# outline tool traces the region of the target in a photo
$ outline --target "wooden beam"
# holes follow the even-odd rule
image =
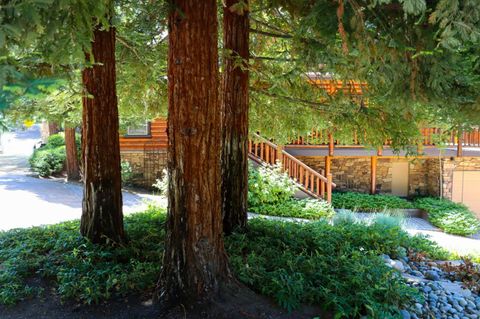
[[[331,158],[330,156],[326,156],[325,159],[325,177],[329,174],[331,173]]]
[[[371,159],[371,188],[370,192],[371,194],[375,194],[376,192],[376,179],[377,161],[377,156],[372,156]]]
[[[326,175],[327,179],[327,202],[331,203],[332,199],[332,174],[330,173]]]
[[[331,133],[328,134],[329,142],[329,156],[333,156],[334,154],[334,143],[333,134]]]
[[[457,145],[457,157],[462,157],[463,155],[463,132],[461,131],[458,132]]]

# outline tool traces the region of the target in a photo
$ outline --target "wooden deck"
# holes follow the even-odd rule
[[[418,148],[419,153],[425,153],[426,156],[438,156],[441,149],[446,149],[447,156],[478,156],[475,149],[480,147],[480,128],[475,128],[471,130],[462,132],[450,131],[443,131],[438,128],[421,128],[419,132],[422,138],[415,147]],[[358,148],[363,150],[354,152],[353,150],[343,151],[346,156],[372,156],[368,150],[364,148],[366,139],[365,133],[354,132],[349,140],[342,140],[335,139],[335,133],[327,130],[313,130],[305,136],[298,136],[292,140],[288,147],[297,147],[302,148],[312,147],[316,148],[321,147],[328,147],[329,151],[329,156],[333,156],[338,150],[345,148],[349,149]],[[382,147],[376,151],[377,155],[383,155],[384,149],[388,154],[388,148],[393,143],[389,140],[385,140]],[[455,150],[455,154],[451,154],[451,150]]]
[[[334,148],[334,157],[369,157],[374,156],[385,157],[405,157],[407,152],[403,151],[397,154],[393,152],[393,150],[387,147],[382,150],[382,154],[379,156],[378,151],[370,148],[360,147],[355,147],[342,146]],[[320,145],[316,146],[288,145],[283,149],[293,156],[329,156],[329,150],[328,146],[322,146]],[[417,157],[439,157],[441,155],[445,157],[457,157],[457,147],[450,146],[445,148],[431,147],[427,147],[423,148],[422,153]],[[463,157],[480,157],[480,147],[463,147]]]

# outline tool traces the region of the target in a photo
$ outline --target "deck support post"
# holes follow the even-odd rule
[[[417,153],[420,155],[424,154],[423,153],[424,148],[423,147],[423,141],[422,143],[418,143],[417,146]]]
[[[329,156],[325,156],[325,174],[326,174],[325,176],[331,173],[331,157]]]
[[[377,160],[377,156],[372,156],[371,159],[371,188],[370,192],[372,195],[376,193],[376,178]]]
[[[333,174],[329,173],[327,175],[327,199],[326,197],[327,202],[331,203],[332,201],[332,175]]]
[[[334,154],[334,143],[333,134],[331,133],[328,134],[329,143],[328,147],[329,147],[328,151],[328,155],[331,156],[335,155]]]
[[[462,157],[463,155],[463,131],[459,130],[457,134],[457,157]]]

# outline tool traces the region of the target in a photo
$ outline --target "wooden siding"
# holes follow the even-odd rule
[[[121,136],[120,139],[120,150],[123,151],[144,150],[147,149],[166,149],[168,144],[167,135],[167,123],[166,119],[162,119],[158,118],[151,121],[150,126],[150,136],[129,137]]]

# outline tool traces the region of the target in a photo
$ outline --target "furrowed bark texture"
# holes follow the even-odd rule
[[[123,241],[124,237],[122,206],[119,139],[118,127],[119,129],[116,89],[115,56],[115,31],[113,27],[107,31],[95,30],[92,51],[95,63],[93,67],[84,69],[82,76],[85,93],[83,104],[82,154],[84,166],[84,190],[83,207],[80,228],[82,235],[96,243],[119,243]]]
[[[71,181],[80,179],[80,173],[78,157],[77,151],[77,147],[75,141],[75,128],[65,127],[65,134],[66,156],[66,160],[67,180]]]
[[[224,68],[222,88],[223,125],[222,164],[223,228],[226,234],[231,233],[235,228],[240,229],[245,228],[247,223],[248,168],[248,85],[249,75],[248,71],[249,43],[249,25],[248,12],[239,12],[231,9],[239,0],[226,0],[223,13],[224,45],[227,56],[224,63]],[[247,6],[249,1],[243,1]]]
[[[175,0],[173,4],[169,20],[168,91],[169,91],[168,128],[169,207],[168,212],[166,242],[162,272],[157,290],[159,300],[169,306],[181,304],[186,305],[211,300],[218,292],[223,283],[228,282],[230,275],[226,253],[224,249],[221,212],[221,173],[220,156],[221,130],[221,108],[218,98],[219,80],[217,42],[217,5],[215,0]]]

